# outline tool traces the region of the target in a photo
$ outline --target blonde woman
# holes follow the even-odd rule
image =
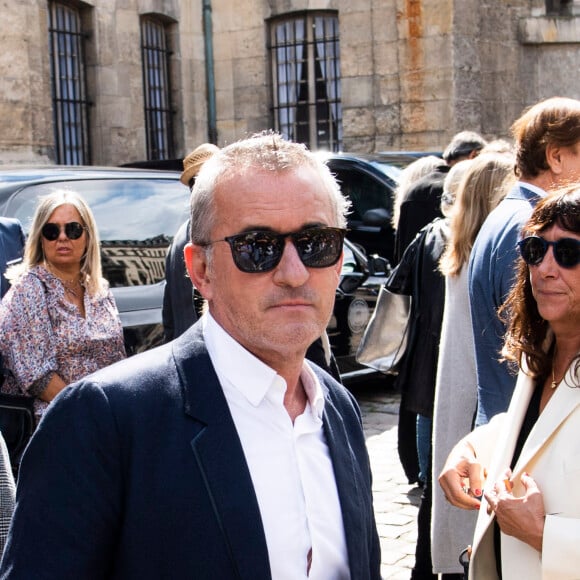
[[[35,413],[39,419],[50,402],[64,387],[90,373],[125,357],[122,327],[116,305],[107,283],[102,277],[98,232],[91,210],[83,199],[73,191],[57,190],[40,199],[32,221],[31,229],[25,247],[23,262],[9,270],[7,276],[13,285],[0,303],[0,350],[3,354],[5,367],[11,371],[2,388],[6,393],[25,394],[35,398]]]
[[[471,430],[477,401],[477,393],[473,338],[469,305],[467,281],[468,261],[475,238],[488,213],[495,207],[507,192],[515,179],[513,157],[505,154],[481,154],[471,162],[460,183],[450,220],[450,237],[440,262],[440,269],[445,277],[445,300],[437,372],[433,420],[433,475],[437,478],[454,444]],[[445,574],[462,573],[457,557],[474,531],[476,514],[456,509],[447,503],[439,486],[434,485],[431,525],[432,560],[434,572]]]

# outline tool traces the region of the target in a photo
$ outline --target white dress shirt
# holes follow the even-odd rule
[[[204,336],[208,351],[222,387],[242,445],[256,494],[266,538],[273,580],[295,580],[307,578],[317,580],[349,579],[350,575],[342,515],[331,459],[323,430],[324,397],[321,384],[305,362],[300,376],[308,398],[305,411],[292,422],[283,404],[286,384],[284,379],[239,344],[207,313],[202,318]],[[311,565],[308,573],[308,558],[311,550]]]

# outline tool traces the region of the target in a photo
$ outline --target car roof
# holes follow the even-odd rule
[[[90,166],[86,165],[82,166],[66,165],[0,165],[0,181],[35,181],[55,177],[59,179],[73,179],[81,176],[85,179],[89,179],[107,177],[130,177],[173,176],[179,178],[181,172],[165,170],[147,169],[107,166]]]

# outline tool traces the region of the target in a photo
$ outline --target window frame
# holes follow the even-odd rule
[[[141,17],[140,25],[145,126],[147,155],[147,160],[165,160],[175,158],[174,129],[174,112],[171,99],[172,94],[170,68],[172,51],[169,45],[169,38],[168,23],[157,15],[147,14]]]
[[[275,129],[288,139],[305,143],[311,150],[322,149],[340,151],[343,138],[340,63],[340,40],[338,16],[337,11],[305,11],[275,17],[269,20],[269,50],[272,80],[272,115]]]
[[[87,165],[91,163],[90,131],[89,124],[89,111],[91,104],[87,96],[87,90],[85,45],[86,35],[83,30],[81,6],[73,3],[51,0],[48,7],[49,52],[56,164],[65,165]]]

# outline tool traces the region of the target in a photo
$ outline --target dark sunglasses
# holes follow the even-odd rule
[[[331,227],[313,227],[294,232],[278,234],[270,231],[250,231],[231,236],[201,245],[210,245],[218,242],[225,241],[229,244],[236,267],[244,273],[258,273],[271,271],[278,265],[281,260],[284,250],[286,238],[290,238],[302,263],[308,268],[325,268],[336,264],[342,253],[344,237],[347,230]]]
[[[525,262],[530,265],[539,265],[542,261],[547,252],[549,247],[553,245],[554,258],[558,265],[564,268],[573,268],[580,262],[580,240],[569,238],[563,238],[553,242],[549,242],[538,236],[531,236],[525,238],[518,243],[521,255]]]
[[[77,222],[69,222],[64,225],[64,231],[66,236],[71,240],[76,240],[80,238],[86,228],[81,224]],[[49,241],[55,241],[59,236],[61,231],[61,227],[54,223],[46,223],[41,230],[42,236]]]

